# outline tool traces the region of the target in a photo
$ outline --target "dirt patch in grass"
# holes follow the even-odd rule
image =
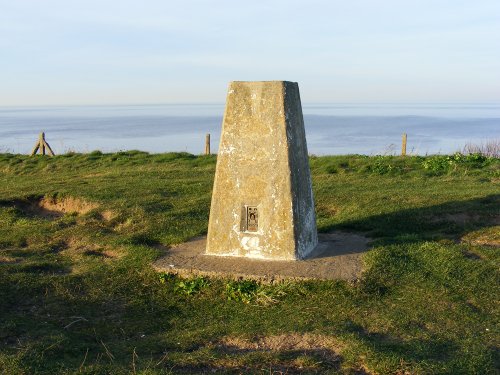
[[[469,245],[484,246],[500,247],[500,227],[499,225],[487,228],[469,233],[466,236],[462,237],[461,242],[469,244]]]
[[[22,260],[18,258],[14,258],[9,256],[0,256],[0,263],[9,264],[17,263],[21,261]]]
[[[288,374],[301,373],[321,373],[328,370],[341,371],[342,357],[340,354],[342,346],[337,341],[330,337],[324,335],[307,333],[291,333],[268,336],[259,336],[251,338],[237,337],[228,336],[215,343],[215,349],[229,356],[242,355],[252,355],[260,353],[264,355],[271,353],[277,360],[270,359],[270,367],[274,373],[284,373]],[[369,374],[365,369],[359,368],[349,372],[350,374]]]
[[[99,258],[105,260],[111,260],[122,257],[123,253],[120,249],[117,249],[106,246],[100,246],[96,244],[86,242],[84,239],[80,239],[70,238],[66,243],[66,247],[61,253],[75,260],[80,260],[86,257],[94,257]]]
[[[86,214],[90,211],[100,206],[95,203],[90,202],[77,198],[72,197],[58,198],[53,198],[45,197],[40,200],[36,206],[41,210],[45,212],[53,212],[61,214],[68,213]]]
[[[106,221],[110,221],[114,219],[117,215],[116,213],[110,210],[106,210],[101,213],[102,218]]]
[[[9,201],[4,201],[0,202],[0,205],[8,207],[14,207],[29,216],[40,217],[48,219],[55,219],[60,217],[67,213],[85,214],[99,207],[98,203],[89,202],[79,198],[69,197],[65,197],[61,198],[57,197],[30,197],[25,199],[16,199]]]
[[[473,244],[478,245],[487,246],[500,247],[500,239],[480,238],[482,239],[477,239],[473,241]]]
[[[341,346],[333,338],[323,335],[307,333],[292,333],[290,334],[285,334],[269,336],[259,336],[251,338],[235,337],[228,336],[216,343],[216,347],[227,352],[250,351],[264,351],[268,350],[273,351],[296,350],[324,350],[330,353],[329,358],[337,362]]]

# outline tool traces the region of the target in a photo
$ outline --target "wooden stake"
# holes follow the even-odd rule
[[[33,149],[32,148],[31,156],[35,155],[38,151],[40,146],[40,137],[39,139],[36,143]]]
[[[210,134],[206,134],[205,145],[205,155],[209,155],[211,154],[210,147]]]
[[[54,156],[55,155],[49,144],[47,143],[45,139],[44,140],[44,149],[48,150],[48,154],[51,156]]]
[[[407,139],[407,135],[405,132],[402,137],[402,147],[401,154],[402,156],[406,156]]]
[[[38,142],[39,144],[40,153],[41,155],[45,155],[46,152],[44,143],[45,137],[45,135],[43,131],[42,133],[40,133]]]
[[[45,133],[43,132],[39,134],[39,138],[33,149],[32,148],[31,156],[36,155],[37,152],[40,151],[40,154],[45,155],[47,151],[47,153],[51,156],[55,155],[49,144],[46,142],[45,137]]]

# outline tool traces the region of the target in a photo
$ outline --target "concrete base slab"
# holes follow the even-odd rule
[[[247,258],[205,255],[206,237],[200,237],[168,249],[165,255],[153,264],[157,271],[177,274],[184,277],[201,276],[221,277],[235,279],[253,279],[265,282],[271,282],[289,279],[302,280],[309,280],[313,279],[326,280],[338,279],[353,280],[359,278],[362,270],[361,254],[368,250],[370,239],[360,234],[337,231],[318,235],[319,243],[310,256],[306,260],[295,261],[262,260]]]

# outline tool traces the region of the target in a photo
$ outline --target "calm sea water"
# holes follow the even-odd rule
[[[180,105],[77,106],[57,107],[0,107],[0,152],[29,153],[37,138],[39,132],[45,131],[47,140],[56,153],[71,151],[84,152],[99,150],[106,152],[135,149],[151,152],[185,151],[197,154],[203,152],[205,133],[212,133],[212,150],[216,152],[219,141],[224,104],[186,104]],[[333,104],[304,104],[303,109],[309,153],[318,155],[355,153],[371,155],[376,154],[391,154],[399,152],[402,133],[408,133],[408,152],[416,154],[449,153],[461,150],[467,142],[478,143],[500,138],[500,103],[450,104],[427,104],[423,103],[403,104],[363,104],[337,103]]]

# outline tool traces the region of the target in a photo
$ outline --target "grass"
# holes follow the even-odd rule
[[[156,273],[150,266],[166,247],[206,233],[216,157],[182,153],[154,154],[131,151],[111,154],[65,154],[53,158],[0,154],[0,373],[17,374],[130,373],[153,374],[218,372],[223,373],[339,373],[494,374],[499,369],[499,272],[499,207],[500,159],[469,156],[392,157],[338,156],[310,157],[319,231],[342,230],[363,232],[373,238],[372,249],[364,255],[365,271],[358,282],[299,282],[265,286],[247,282],[201,279],[185,280]],[[43,196],[61,202],[70,197],[97,205],[88,212],[56,214],[36,208]],[[284,343],[259,349],[224,343],[259,339]],[[298,336],[313,337],[318,347],[285,346],[286,340]]]

